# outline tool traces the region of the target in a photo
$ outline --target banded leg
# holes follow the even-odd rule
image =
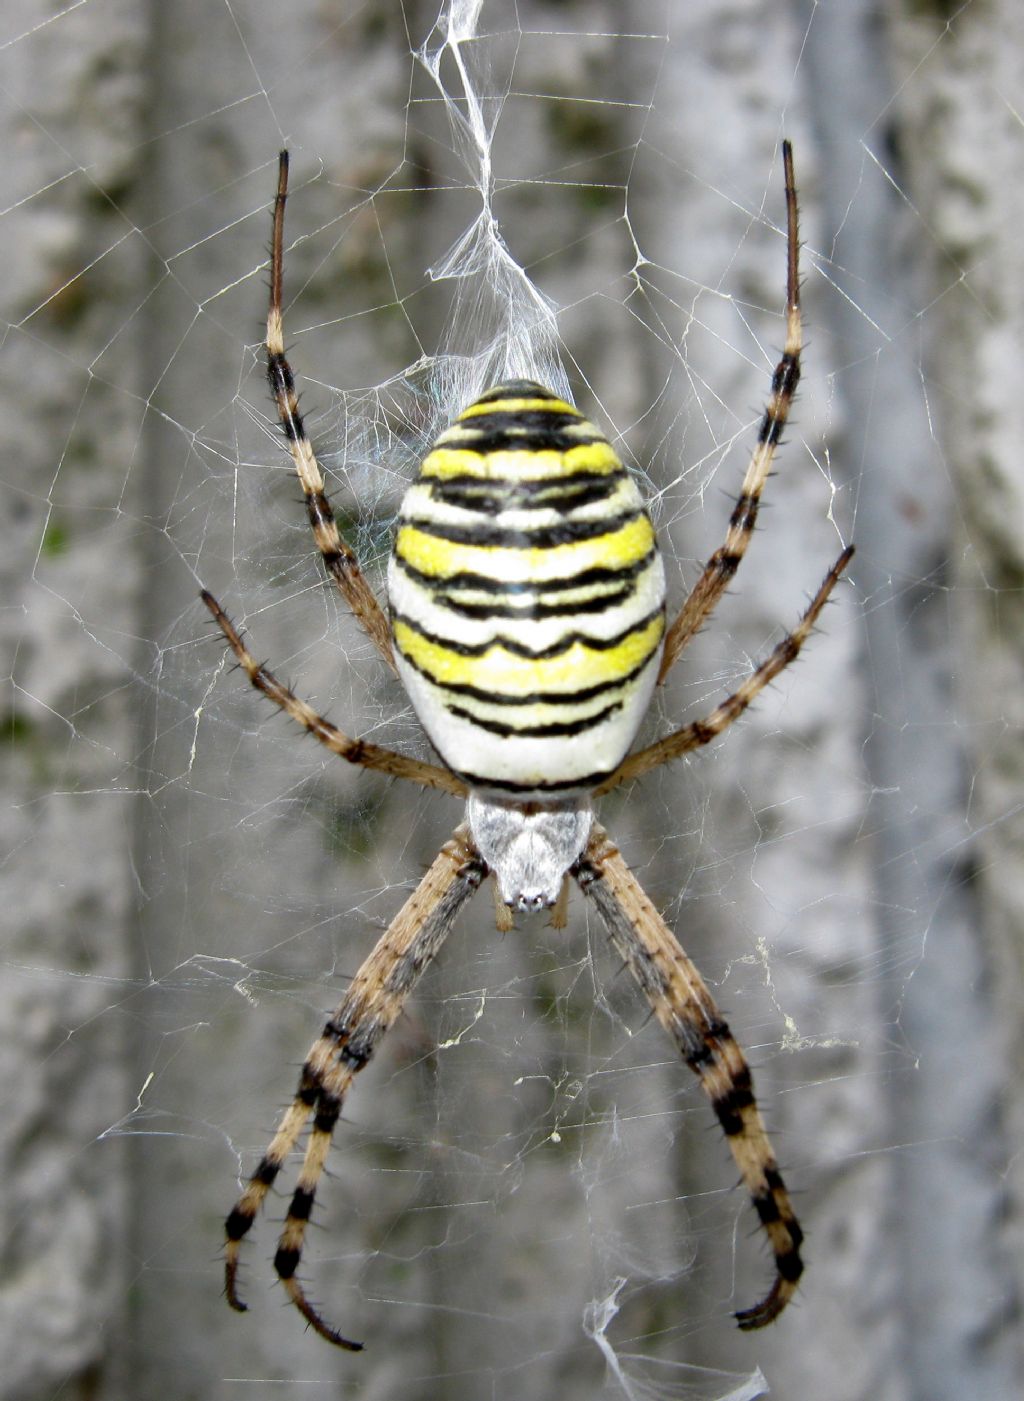
[[[679,656],[709,616],[739,567],[755,528],[761,495],[771,470],[774,455],[784,429],[800,377],[802,326],[799,293],[799,252],[798,209],[791,143],[784,141],[783,146],[787,223],[787,326],[783,354],[773,373],[771,396],[763,415],[756,444],[731,516],[724,544],[709,558],[701,574],[667,633],[658,681],[662,683]]]
[[[391,669],[395,671],[388,620],[360,568],[355,555],[342,538],[326,495],[324,480],[301,417],[293,374],[285,353],[282,304],[283,294],[283,239],[288,180],[288,152],[282,151],[279,157],[278,185],[274,208],[270,292],[266,334],[267,372],[279,417],[303,492],[313,537],[326,568],[352,612]]]
[[[467,791],[464,783],[444,768],[404,756],[368,741],[351,738],[301,700],[264,665],[256,661],[243,642],[239,633],[212,594],[203,589],[201,598],[220,628],[231,649],[253,685],[329,750],[347,761],[390,776],[405,779],[458,796],[465,796]]]
[[[658,1021],[674,1039],[686,1063],[697,1074],[724,1131],[736,1165],[749,1192],[773,1254],[776,1276],[769,1293],[757,1304],[734,1315],[741,1330],[757,1329],[775,1320],[793,1296],[804,1267],[799,1253],[803,1237],[753,1095],[752,1076],[743,1054],[696,967],[686,955],[604,831],[596,822],[588,846],[572,872],[580,886],[595,902],[614,945],[642,989]]]
[[[352,1342],[322,1320],[296,1277],[317,1187],[330,1149],[332,1135],[353,1079],[371,1058],[381,1039],[395,1022],[418,979],[440,949],[460,908],[477,888],[487,871],[463,824],[443,848],[411,896],[354,977],[347,993],[312,1047],[301,1072],[297,1092],[267,1150],[226,1221],[225,1284],[228,1303],[239,1312],[247,1309],[236,1291],[240,1242],[250,1229],[270,1189],[311,1115],[313,1121],[303,1161],[275,1255],[274,1267],[290,1299],[318,1334],[341,1348],[360,1351],[362,1344]]]
[[[826,576],[811,603],[792,632],[787,635],[737,689],[704,718],[694,721],[647,747],[627,756],[618,769],[595,790],[595,796],[600,796],[628,780],[633,779],[714,740],[745,711],[759,693],[798,656],[828,599],[854,554],[852,544],[842,552]]]

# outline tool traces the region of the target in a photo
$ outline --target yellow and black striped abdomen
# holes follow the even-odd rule
[[[473,786],[519,797],[567,796],[591,788],[619,764],[633,740],[656,679],[664,632],[664,573],[653,531],[639,492],[605,437],[570,404],[530,381],[500,385],[469,406],[435,443],[402,503],[389,576],[391,620],[398,668],[421,721],[445,762]]]

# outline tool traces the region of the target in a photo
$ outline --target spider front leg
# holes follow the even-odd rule
[[[395,671],[389,623],[354,554],[342,538],[326,495],[323,477],[300,413],[293,374],[285,352],[282,303],[284,215],[287,197],[289,160],[287,150],[279,155],[278,187],[274,208],[270,289],[266,337],[267,373],[281,423],[306,502],[312,534],[326,568],[356,618],[391,669]]]
[[[735,504],[723,545],[713,553],[667,633],[658,681],[663,683],[672,666],[701,626],[705,623],[733,577],[745,553],[756,524],[762,491],[771,471],[772,464],[799,381],[802,344],[802,322],[800,305],[798,208],[791,143],[782,142],[787,216],[787,314],[785,348],[773,374],[771,396],[762,417],[758,438]]]
[[[204,588],[200,597],[215,620],[242,668],[246,671],[252,685],[334,754],[356,765],[462,797],[467,793],[466,785],[446,769],[423,761],[412,759],[368,741],[351,738],[299,698],[263,664],[258,662],[245,645],[240,634],[212,594]]]
[[[225,1291],[229,1305],[240,1312],[246,1309],[237,1292],[239,1245],[253,1223],[268,1193],[311,1115],[313,1124],[274,1260],[275,1269],[292,1303],[320,1336],[343,1349],[360,1350],[363,1344],[349,1340],[323,1320],[296,1277],[317,1187],[328,1157],[332,1136],[352,1081],[371,1059],[377,1045],[399,1016],[411,991],[442,945],[460,908],[478,887],[487,870],[463,824],[444,847],[393,922],[353,978],[347,994],[312,1047],[301,1072],[296,1097],[225,1224]]]
[[[596,822],[587,847],[572,873],[583,890],[595,902],[614,945],[638,983],[659,1022],[674,1039],[686,1063],[697,1074],[724,1131],[735,1162],[752,1199],[774,1256],[776,1276],[769,1294],[757,1304],[734,1315],[741,1330],[757,1329],[775,1320],[793,1296],[803,1270],[800,1248],[803,1237],[754,1098],[750,1068],[706,985],[605,832]]]

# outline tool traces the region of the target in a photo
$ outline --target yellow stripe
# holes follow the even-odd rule
[[[457,423],[478,415],[487,415],[495,412],[514,413],[529,411],[542,411],[555,413],[570,414],[578,418],[583,418],[575,406],[565,401],[557,399],[518,397],[509,397],[484,403],[475,402],[458,415]]]
[[[425,478],[444,479],[463,475],[486,479],[501,479],[517,482],[523,481],[560,480],[581,472],[611,475],[623,469],[621,462],[609,443],[603,440],[562,451],[543,449],[531,449],[496,451],[483,453],[466,448],[439,447],[429,452],[420,469],[420,475]]]
[[[647,516],[640,516],[618,529],[591,539],[545,548],[514,548],[502,545],[480,546],[452,542],[429,534],[410,525],[401,526],[395,542],[395,555],[403,562],[422,574],[439,579],[470,572],[503,583],[526,583],[541,587],[550,580],[566,578],[592,568],[612,570],[627,569],[645,556],[655,542],[653,529]]]
[[[394,637],[401,654],[440,685],[468,685],[503,696],[525,696],[539,691],[570,695],[589,686],[613,682],[630,674],[658,649],[664,629],[664,618],[661,614],[611,649],[598,650],[576,641],[565,653],[545,660],[519,657],[497,642],[481,656],[465,657],[424,636],[399,619],[394,622]]]

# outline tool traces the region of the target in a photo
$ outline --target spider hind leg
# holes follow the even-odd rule
[[[773,1253],[776,1277],[769,1292],[759,1303],[734,1315],[742,1330],[757,1329],[775,1320],[794,1295],[804,1268],[800,1252],[803,1237],[754,1097],[751,1073],[743,1054],[701,976],[630,871],[605,831],[595,823],[587,848],[572,872],[579,886],[594,900],[614,945],[643,991],[657,1020],[674,1039],[684,1060],[697,1075],[717,1117]]]
[[[461,825],[445,845],[393,921],[354,976],[346,994],[311,1049],[302,1070],[298,1090],[268,1148],[225,1223],[225,1291],[229,1305],[243,1313],[247,1308],[236,1291],[240,1243],[251,1227],[279,1171],[296,1146],[310,1115],[313,1121],[296,1184],[274,1258],[275,1269],[289,1299],[315,1331],[327,1341],[352,1352],[363,1348],[326,1323],[307,1295],[297,1275],[319,1183],[329,1155],[333,1133],[352,1082],[401,1013],[410,993],[441,947],[461,907],[481,883],[487,869],[473,844],[467,826]]]
[[[308,1064],[304,1067],[295,1099],[286,1111],[268,1148],[225,1222],[225,1296],[230,1307],[238,1312],[247,1312],[248,1305],[239,1297],[237,1282],[241,1242],[253,1225],[267,1194],[294,1148],[311,1113],[317,1096],[317,1087],[310,1074]]]

